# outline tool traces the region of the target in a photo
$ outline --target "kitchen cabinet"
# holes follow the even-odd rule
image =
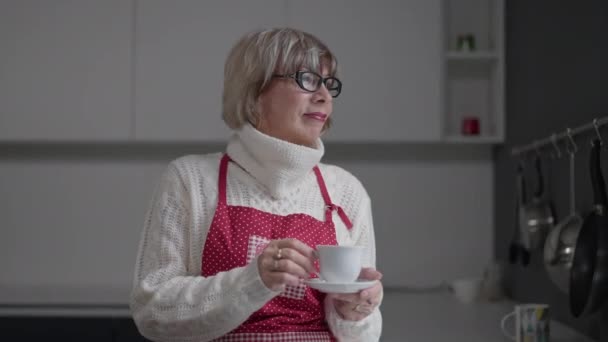
[[[343,92],[334,102],[334,126],[324,138],[330,142],[453,142],[496,143],[504,139],[504,65],[503,32],[504,0],[385,0],[373,2],[362,0],[309,1],[281,0],[213,0],[207,1],[185,0],[171,3],[161,0],[56,1],[7,0],[0,5],[0,141],[51,141],[96,142],[105,141],[208,142],[225,141],[230,132],[221,120],[221,101],[224,62],[230,48],[244,33],[257,28],[291,26],[313,33],[328,44],[339,60],[339,76],[344,82]],[[471,115],[480,121],[480,134],[462,135],[463,119]],[[458,37],[464,33],[473,33],[476,39],[475,50],[462,49]]]
[[[444,0],[442,9],[444,32],[442,71],[443,69],[443,120],[442,135],[444,141],[452,143],[499,143],[504,141],[505,132],[505,83],[504,70],[505,66],[504,45],[504,0]],[[471,129],[472,121],[477,128]]]
[[[44,316],[18,317],[19,316],[7,317],[0,317],[0,328],[2,332],[3,340],[10,341],[21,341],[25,342],[44,341],[66,341],[109,342],[145,342],[149,340],[140,335],[132,319],[125,317],[117,317],[97,315],[93,317],[80,317],[68,316],[64,317]]]
[[[47,1],[25,0],[7,0],[0,3],[0,141],[46,141],[50,140],[91,141],[125,140],[129,138],[131,119],[131,63],[132,1],[116,0],[99,1],[91,0],[77,1],[61,0]]]
[[[229,132],[221,120],[221,89],[223,81],[223,64],[229,49],[243,33],[257,27],[290,26],[311,32],[327,43],[339,59],[344,91],[335,101],[334,126],[326,136],[327,141],[351,142],[356,141],[439,141],[441,132],[440,116],[440,93],[441,87],[440,0],[383,1],[381,5],[362,0],[325,2],[317,0],[310,2],[267,0],[264,5],[243,1],[180,2],[169,6],[163,1],[138,2],[137,19],[136,57],[135,136],[137,140],[186,141],[209,141],[224,140]]]
[[[285,2],[280,0],[262,0],[258,1],[236,0],[185,1],[173,2],[162,0],[137,1],[136,31],[135,114],[135,140],[143,141],[224,141],[230,132],[221,119],[221,103],[224,63],[230,49],[243,34],[254,29],[285,25]]]
[[[298,1],[288,0],[288,25],[310,32],[325,42],[337,57],[339,64],[339,77],[343,82],[343,93],[334,100],[334,125],[327,134],[326,140],[345,142],[352,141],[377,142],[438,141],[441,137],[441,59],[441,0],[386,0],[382,1],[348,0],[325,1],[321,0]]]
[[[149,340],[145,338],[141,335],[137,329],[133,320],[124,318],[115,318],[113,321],[113,333],[114,337],[113,342],[148,342]]]
[[[0,326],[3,341],[20,341],[24,342],[45,341],[64,341],[111,342],[115,340],[113,336],[112,323],[110,319],[100,317],[92,318],[50,317],[0,317]]]

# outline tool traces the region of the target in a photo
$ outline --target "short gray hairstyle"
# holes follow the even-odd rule
[[[321,73],[322,67],[328,67],[330,76],[337,76],[337,60],[334,55],[322,41],[311,34],[292,28],[274,28],[253,31],[243,36],[232,48],[226,60],[224,71],[224,83],[222,101],[222,118],[231,129],[239,129],[247,122],[257,126],[260,113],[255,112],[256,101],[269,83],[275,73],[286,74],[293,73],[304,68]],[[323,129],[328,129],[332,123],[328,118]]]

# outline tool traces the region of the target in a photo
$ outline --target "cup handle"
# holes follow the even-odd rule
[[[514,311],[504,316],[501,321],[501,329],[503,333],[504,334],[511,339],[515,341],[516,339],[516,335],[511,335],[513,334],[509,333],[505,327],[507,320],[515,316],[516,312]]]

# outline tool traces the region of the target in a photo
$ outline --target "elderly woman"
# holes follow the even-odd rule
[[[185,156],[170,163],[162,178],[145,221],[137,261],[131,304],[134,319],[142,335],[155,341],[378,341],[381,331],[381,315],[378,307],[382,296],[381,274],[375,270],[375,244],[370,199],[361,183],[352,175],[339,167],[320,163],[325,150],[320,136],[330,126],[333,99],[339,96],[343,85],[336,76],[337,62],[330,50],[315,36],[293,29],[274,29],[248,33],[233,47],[226,61],[223,100],[223,119],[234,132],[224,153]],[[317,261],[315,246],[323,244],[365,246],[361,279],[376,280],[373,286],[354,293],[342,294],[322,293],[307,286],[305,281],[316,273]]]

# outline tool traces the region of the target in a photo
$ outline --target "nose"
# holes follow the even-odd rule
[[[321,83],[321,85],[318,90],[313,93],[313,102],[318,103],[323,103],[330,102],[332,101],[332,97],[329,92],[324,83]]]

